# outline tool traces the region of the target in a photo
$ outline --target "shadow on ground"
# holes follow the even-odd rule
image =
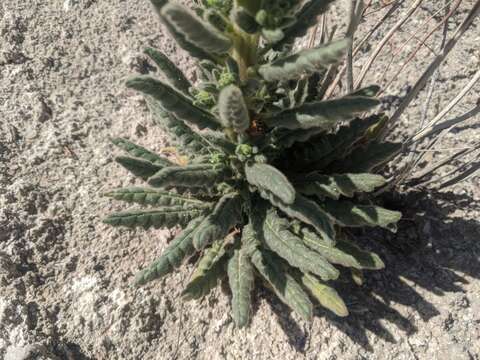
[[[440,312],[414,288],[421,288],[440,296],[448,292],[462,292],[462,285],[469,283],[465,279],[454,272],[459,272],[474,278],[480,278],[480,262],[478,258],[480,251],[480,243],[478,237],[480,233],[480,221],[455,217],[454,212],[461,208],[467,213],[476,213],[479,209],[473,209],[476,201],[465,195],[456,195],[449,193],[418,193],[414,192],[385,201],[385,207],[401,210],[404,215],[396,234],[369,230],[356,236],[362,246],[378,253],[386,264],[386,270],[366,273],[366,281],[362,287],[357,287],[349,278],[349,274],[345,273],[341,280],[335,284],[350,310],[350,316],[344,319],[340,319],[331,314],[319,309],[316,315],[328,318],[332,324],[368,351],[373,351],[367,336],[368,331],[387,341],[396,344],[396,339],[381,323],[386,321],[392,323],[408,336],[418,331],[413,322],[391,307],[390,304],[400,304],[409,308],[426,322]],[[266,295],[267,300],[294,348],[301,353],[305,352],[310,330],[301,328],[290,315],[290,310],[273,296]],[[364,237],[368,233],[369,238]]]

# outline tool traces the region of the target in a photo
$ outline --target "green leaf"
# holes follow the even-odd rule
[[[182,34],[185,39],[199,48],[203,49],[207,52],[219,54],[223,54],[228,52],[232,45],[231,39],[224,35],[213,27],[213,26],[205,22],[185,7],[179,4],[173,3],[169,3],[162,8],[161,12],[161,16],[176,29],[178,33]]]
[[[364,173],[360,174],[324,175],[317,173],[311,173],[298,179],[294,183],[297,190],[302,193],[310,196],[314,195],[322,199],[325,197],[329,197],[333,199],[339,199],[341,195],[352,198],[356,193],[363,192],[371,192],[384,185],[386,181],[382,176],[373,174]]]
[[[401,219],[402,215],[400,212],[388,210],[381,207],[368,205],[357,205],[347,201],[334,201],[326,199],[322,204],[323,209],[334,218],[337,224],[347,227],[378,226],[396,233],[397,227],[396,223]]]
[[[303,50],[298,53],[273,61],[274,62],[260,66],[259,71],[260,75],[267,81],[285,81],[299,78],[304,75],[310,75],[315,72],[330,65],[338,63],[343,57],[349,42],[348,38],[310,49]]]
[[[306,103],[302,106],[284,111],[269,118],[263,119],[266,124],[271,127],[285,128],[293,130],[298,129],[320,128],[324,129],[328,129],[340,121],[345,121],[353,119],[355,115],[369,110],[381,103],[375,99],[367,97],[345,97],[343,98],[311,103]]]
[[[263,227],[263,237],[266,244],[270,249],[286,260],[292,266],[298,268],[304,272],[311,272],[319,276],[325,281],[337,279],[340,273],[324,258],[304,245],[300,238],[299,238],[289,231],[290,222],[277,216],[275,211],[269,211],[265,219]]]
[[[254,275],[252,263],[246,251],[241,249],[239,250],[235,250],[233,257],[228,261],[228,275],[230,287],[232,291],[232,304],[233,316],[236,326],[240,328],[245,326],[249,323],[250,315],[251,293],[254,286]]]
[[[214,242],[210,248],[206,249],[195,270],[188,285],[182,293],[183,298],[187,300],[199,299],[205,296],[213,289],[217,286],[218,280],[222,278],[225,274],[225,267],[228,258],[225,255],[225,246],[226,242],[222,239],[221,239]]]
[[[357,96],[374,97],[378,94],[381,88],[377,85],[372,85],[359,89],[352,93],[347,96],[349,96],[353,97]]]
[[[193,57],[206,60],[213,60],[212,56],[202,48],[197,46],[191,42],[187,40],[184,34],[178,31],[175,26],[162,15],[162,9],[168,2],[168,0],[150,0],[154,6],[159,17],[161,21],[165,26],[178,44],[178,45],[186,51]]]
[[[172,165],[172,162],[167,159],[156,154],[150,151],[123,138],[115,138],[111,140],[114,145],[130,154],[131,155],[136,158],[140,158],[162,167]]]
[[[233,19],[240,29],[249,34],[254,34],[259,31],[260,27],[253,16],[250,15],[243,7],[238,7],[233,10]]]
[[[306,224],[311,225],[321,234],[322,238],[330,244],[335,245],[335,231],[332,223],[329,217],[325,211],[313,201],[298,194],[297,195],[294,203],[290,205],[285,204],[276,197],[264,192],[260,192],[260,195],[271,202],[276,207],[290,217],[301,221]]]
[[[338,316],[345,317],[349,315],[348,310],[343,300],[338,294],[335,289],[318,280],[313,276],[308,274],[302,275],[302,283],[319,302],[323,307],[331,311]]]
[[[199,232],[195,236],[193,242],[196,249],[200,250],[204,248],[209,244],[216,240],[221,239],[228,235],[231,229],[236,225],[241,222],[242,208],[242,204],[241,197],[236,193],[232,193],[223,196],[216,205],[211,215],[210,215],[205,219]]]
[[[126,83],[127,87],[131,88],[151,96],[160,103],[165,110],[172,113],[177,118],[191,124],[197,125],[200,129],[209,128],[214,130],[220,127],[213,115],[193,105],[192,101],[178,92],[170,86],[152,78],[147,76],[141,76],[130,79]]]
[[[245,167],[245,172],[247,181],[261,190],[265,190],[273,194],[286,204],[292,204],[296,198],[295,189],[283,173],[271,165],[259,163],[255,163],[250,165],[248,163]]]
[[[188,225],[168,246],[160,258],[154,261],[149,267],[142,271],[136,276],[135,283],[137,285],[143,285],[153,280],[161,278],[180,266],[186,257],[191,256],[195,251],[195,250],[192,244],[193,239],[193,235],[200,225],[203,219],[202,217],[201,217],[191,221]]]
[[[385,266],[383,262],[378,255],[372,252],[364,251],[350,243],[343,240],[338,241],[334,247],[326,243],[323,239],[313,232],[304,228],[302,230],[304,243],[311,249],[316,251],[332,264],[340,265],[348,268],[371,270],[376,270],[383,269]]]
[[[116,162],[136,176],[137,176],[145,180],[159,171],[164,167],[159,165],[154,164],[149,161],[139,158],[135,158],[123,156],[115,157]]]
[[[191,83],[187,79],[181,70],[164,54],[159,51],[152,48],[148,48],[143,51],[147,55],[153,60],[158,67],[161,72],[165,75],[166,79],[172,86],[185,95],[189,96],[189,88],[191,87]]]
[[[304,168],[315,169],[323,169],[337,159],[341,159],[350,153],[356,143],[362,139],[370,127],[380,121],[382,117],[378,115],[374,115],[363,119],[357,118],[350,122],[349,125],[341,126],[337,132],[325,135],[323,134],[313,137],[307,142],[294,145],[288,153],[288,167],[304,170]],[[344,172],[352,172],[349,168]]]
[[[208,208],[212,204],[186,196],[180,195],[176,193],[156,190],[151,188],[129,187],[131,188],[115,189],[104,194],[105,196],[130,203],[135,203],[143,205],[164,206],[181,206],[185,208],[193,207],[197,208],[204,207]]]
[[[302,288],[291,275],[287,273],[279,266],[274,258],[265,251],[261,252],[257,249],[251,257],[251,261],[260,274],[272,288],[273,290],[280,299],[283,302],[291,308],[305,320],[311,320],[313,313],[313,306],[307,295]]]
[[[217,168],[211,164],[197,164],[199,165],[175,166],[167,167],[157,172],[154,176],[150,177],[148,182],[151,186],[164,188],[175,187],[210,187],[214,184],[223,181],[228,177],[225,168]]]
[[[218,100],[218,105],[220,118],[224,127],[229,128],[233,128],[236,132],[240,134],[246,131],[250,125],[250,119],[247,107],[241,89],[232,84],[225,87],[220,92]]]
[[[155,123],[159,126],[172,137],[173,142],[179,145],[179,151],[187,151],[189,154],[194,155],[210,154],[211,152],[215,151],[215,147],[202,135],[195,132],[181,120],[178,119],[163,109],[158,101],[147,95],[147,104],[153,116]]]
[[[325,132],[325,130],[320,128],[302,129],[292,130],[276,128],[271,131],[267,136],[267,141],[275,147],[282,149],[287,149],[291,147],[296,143],[303,143],[309,141],[313,137],[321,133]]]
[[[122,226],[131,228],[138,227],[142,227],[146,229],[153,227],[156,229],[164,227],[173,227],[178,225],[183,226],[187,225],[191,220],[198,217],[206,212],[207,208],[186,208],[179,206],[174,206],[170,207],[166,207],[150,210],[143,210],[119,212],[112,214],[105,219],[104,218],[104,223],[114,226]]]
[[[317,24],[317,17],[327,11],[330,3],[335,0],[309,0],[302,8],[295,16],[297,21],[289,27],[284,30],[284,37],[281,42],[280,42],[275,45],[275,49],[280,49],[284,45],[293,43],[296,38],[305,36],[309,28]]]
[[[337,172],[342,172],[345,170],[351,172],[369,172],[376,168],[384,166],[387,163],[395,156],[400,153],[402,147],[402,143],[383,142],[385,143],[373,142],[364,147],[359,147],[344,159],[332,165],[331,170]]]

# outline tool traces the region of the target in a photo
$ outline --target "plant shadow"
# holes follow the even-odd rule
[[[421,294],[427,292],[440,296],[450,292],[462,292],[462,286],[469,282],[457,273],[462,273],[473,278],[480,278],[480,242],[478,238],[480,231],[480,222],[473,219],[461,218],[462,214],[479,210],[473,199],[466,195],[457,195],[450,193],[427,193],[411,192],[406,194],[396,194],[383,202],[385,207],[402,211],[403,215],[397,234],[367,229],[357,233],[355,238],[362,247],[375,252],[381,256],[387,266],[383,271],[365,272],[365,283],[361,286],[356,286],[349,278],[349,272],[343,273],[340,280],[335,283],[335,287],[345,301],[350,312],[348,317],[340,318],[322,309],[317,310],[316,315],[328,319],[330,323],[367,351],[374,351],[368,339],[369,332],[388,342],[396,343],[397,339],[383,324],[391,323],[407,336],[415,333],[417,329],[410,317],[418,315],[425,323],[441,313]],[[291,317],[289,308],[267,295],[267,300],[289,340],[290,344],[300,353],[305,353],[309,335],[307,330],[302,330]],[[409,317],[405,316],[389,305],[396,304],[408,309]]]

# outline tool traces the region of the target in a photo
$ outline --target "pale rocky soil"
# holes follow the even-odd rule
[[[360,289],[345,281],[339,287],[351,310],[351,317],[342,321],[320,310],[312,324],[301,322],[266,291],[256,292],[253,321],[249,330],[235,330],[229,312],[229,296],[217,291],[202,303],[183,303],[178,297],[191,271],[191,264],[167,279],[137,290],[130,287],[133,274],[159,254],[165,246],[170,231],[130,231],[105,227],[99,219],[115,206],[99,195],[105,189],[134,183],[133,179],[111,161],[115,153],[108,137],[124,136],[157,151],[166,145],[164,134],[155,128],[140,96],[124,89],[123,79],[136,72],[155,72],[140,53],[146,45],[161,48],[192,76],[192,65],[164,34],[146,0],[2,0],[0,8],[0,359],[372,359],[480,359],[480,266],[479,181],[477,177],[442,193],[414,194],[390,205],[401,206],[406,214],[398,236],[369,232],[367,246],[381,253],[388,267],[385,271],[369,274],[366,285]],[[430,117],[462,88],[479,66],[480,44],[480,20],[475,25],[440,72]],[[387,92],[394,104],[417,78],[427,62],[425,51]],[[478,139],[479,129],[474,126],[468,130],[447,135],[441,146],[448,148],[469,146]],[[400,135],[418,126],[421,99],[403,117]],[[458,115],[474,107],[480,89],[478,85],[450,116]],[[415,17],[417,23],[431,14],[439,2],[428,0]],[[369,81],[379,81],[378,77],[389,58],[381,58]],[[333,15],[343,20],[346,0],[333,7]],[[392,45],[402,45],[413,26],[407,26]],[[466,1],[451,28],[460,23],[470,2]],[[429,45],[438,48],[439,37]]]

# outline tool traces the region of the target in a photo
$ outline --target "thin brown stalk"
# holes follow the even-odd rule
[[[453,5],[448,13],[441,22],[440,22],[420,40],[415,34],[412,34],[410,39],[414,38],[418,40],[418,45],[413,51],[408,58],[396,73],[392,77],[384,87],[383,86],[384,91],[390,87],[393,82],[397,79],[399,75],[403,73],[405,68],[418,54],[422,47],[426,47],[432,52],[436,55],[434,50],[433,50],[427,46],[426,41],[444,24],[454,15],[456,11],[459,7],[463,0],[456,0],[455,4]],[[449,4],[448,4],[441,9],[441,10],[445,9]],[[402,48],[407,45],[407,41]],[[397,57],[395,55],[392,60]]]
[[[390,127],[384,129],[382,133],[383,136],[393,127],[410,104],[415,99],[419,93],[425,86],[427,82],[439,67],[445,60],[462,37],[471,25],[480,12],[480,0],[477,0],[471,9],[468,15],[458,27],[451,39],[448,41],[441,54],[435,57],[435,58],[425,71],[409,93],[407,95],[390,119]]]
[[[355,84],[355,88],[361,88],[362,83],[374,62],[385,46],[395,34],[401,27],[402,25],[406,23],[419,7],[423,0],[416,0],[411,6],[407,12],[389,31],[384,38],[383,38],[362,69],[358,79]]]

